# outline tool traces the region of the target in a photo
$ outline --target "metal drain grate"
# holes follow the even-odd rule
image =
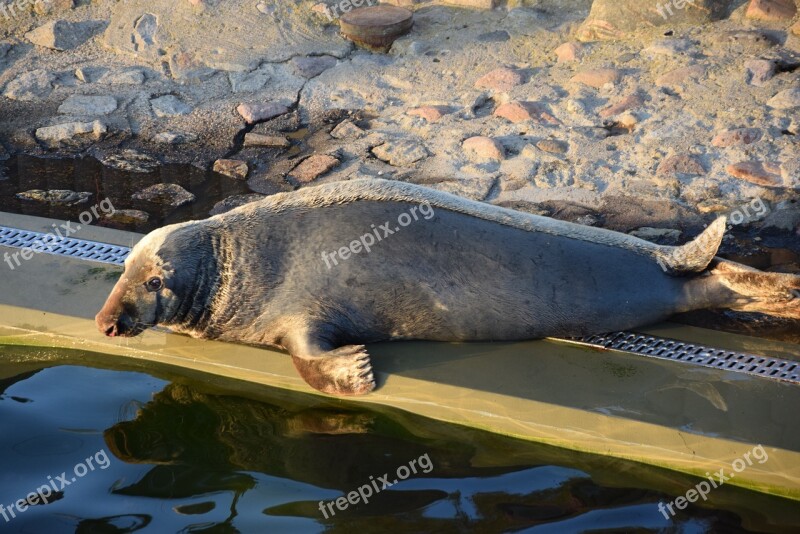
[[[768,357],[709,347],[682,341],[629,332],[615,332],[607,334],[589,336],[568,340],[572,343],[626,352],[660,359],[690,363],[701,366],[743,373],[750,375],[779,380],[800,384],[800,362],[772,357]]]
[[[121,246],[67,237],[59,238],[55,235],[32,231],[0,226],[0,245],[18,248],[23,248],[27,247],[45,253],[92,261],[117,265],[122,265],[125,259],[130,252],[130,248]]]
[[[754,376],[800,384],[800,362],[771,357],[766,357],[709,347],[676,340],[629,332],[616,332],[607,334],[568,339],[554,340],[596,348],[613,350],[667,360],[683,362],[713,368],[738,372]],[[36,247],[50,254],[122,266],[131,248],[72,238],[63,238],[47,243],[53,235],[0,226],[0,245],[19,248],[26,247]],[[48,244],[42,246],[37,243]]]

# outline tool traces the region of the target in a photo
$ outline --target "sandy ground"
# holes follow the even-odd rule
[[[0,157],[20,153],[63,156],[91,153],[101,157],[129,147],[167,162],[188,162],[209,169],[219,157],[245,161],[250,185],[258,193],[271,193],[270,183],[287,182],[294,187],[334,180],[374,176],[417,182],[479,200],[628,231],[642,227],[696,229],[723,213],[742,226],[774,231],[800,242],[800,149],[800,38],[791,31],[792,20],[765,22],[745,18],[746,2],[732,2],[725,19],[698,24],[676,18],[658,26],[644,24],[616,35],[617,39],[579,42],[581,25],[590,14],[591,0],[509,2],[492,10],[465,9],[437,2],[415,3],[414,28],[383,54],[359,49],[339,35],[338,27],[308,1],[181,1],[69,2],[51,0],[48,13],[39,5],[0,22]],[[249,125],[237,109],[242,103],[283,105],[288,113]],[[244,147],[245,133],[288,135],[291,148]],[[54,28],[72,48],[56,51],[46,45],[48,29],[27,32],[54,22],[79,24]],[[41,129],[67,123],[89,123],[87,127],[54,132]],[[673,239],[672,235],[644,230],[646,238]],[[556,49],[567,42],[570,49],[560,62]],[[105,98],[74,101],[75,95]],[[332,157],[305,162],[311,155]]]

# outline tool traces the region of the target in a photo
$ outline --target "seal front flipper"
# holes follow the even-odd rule
[[[347,345],[331,350],[325,350],[321,347],[307,341],[301,344],[302,349],[296,350],[291,344],[287,347],[293,360],[295,367],[303,379],[312,387],[327,394],[345,396],[362,395],[370,392],[376,388],[369,355],[363,345]]]

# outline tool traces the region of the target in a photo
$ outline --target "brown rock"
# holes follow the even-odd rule
[[[581,61],[583,54],[584,45],[573,42],[568,42],[562,44],[553,51],[556,54],[558,63]]]
[[[249,171],[247,163],[241,160],[227,159],[217,159],[213,166],[213,170],[218,173],[232,178],[241,179],[245,179]]]
[[[600,68],[583,71],[575,75],[570,81],[583,84],[595,88],[600,88],[607,83],[615,83],[619,82],[621,78],[621,74],[619,70],[611,68]]]
[[[237,107],[237,111],[245,120],[249,124],[264,121],[288,113],[289,109],[285,106],[277,103],[242,103]]]
[[[686,81],[690,79],[698,80],[705,75],[705,68],[699,64],[690,66],[679,68],[666,73],[656,79],[656,85],[661,86],[681,85]]]
[[[679,154],[665,158],[659,165],[657,171],[657,175],[673,175],[677,174],[698,175],[704,175],[706,171],[699,162],[690,155],[683,154]]]
[[[609,118],[640,106],[644,104],[644,99],[638,93],[634,93],[625,97],[616,103],[609,106],[601,110],[598,114],[603,118]]]
[[[244,146],[247,147],[256,146],[276,148],[287,148],[292,145],[287,138],[282,136],[274,136],[255,133],[246,133],[244,140]]]
[[[765,21],[776,21],[789,20],[793,18],[797,12],[797,8],[794,0],[751,0],[744,15],[748,18]]]
[[[408,115],[421,117],[428,122],[435,122],[442,118],[445,115],[450,113],[451,109],[446,106],[422,106],[409,110],[407,113]]]
[[[505,152],[503,147],[497,140],[483,136],[476,136],[467,139],[463,142],[462,147],[468,158],[473,161],[479,162],[492,161],[502,161],[505,157]]]
[[[397,38],[409,32],[413,24],[413,13],[407,9],[401,7],[384,5],[370,5],[366,7],[359,7],[340,16],[340,30],[343,35],[357,44],[370,48],[383,49],[390,47]],[[343,1],[340,5],[344,6]]]
[[[484,75],[475,82],[475,87],[489,89],[502,92],[509,91],[514,87],[524,83],[524,77],[518,71],[503,67],[494,70]]]
[[[314,154],[304,160],[289,173],[290,177],[301,183],[309,183],[328,172],[339,165],[340,161],[336,158],[332,156],[324,154]]]
[[[729,165],[726,169],[729,174],[737,178],[742,179],[754,184],[767,187],[779,187],[783,185],[783,181],[781,176],[780,165],[776,163],[753,161],[748,161]]]
[[[712,145],[716,147],[725,147],[746,145],[751,144],[760,140],[762,136],[761,130],[756,128],[739,128],[737,129],[725,130],[718,133],[712,140]]]
[[[500,105],[494,112],[495,116],[504,118],[514,123],[532,120],[540,124],[559,125],[560,121],[552,115],[539,104],[535,102],[511,102]]]

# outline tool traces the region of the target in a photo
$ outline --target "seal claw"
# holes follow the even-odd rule
[[[335,395],[361,395],[371,392],[376,386],[370,360],[370,356],[363,345],[348,345],[319,355],[307,356],[292,355],[294,364],[303,379],[312,387],[322,392]]]

